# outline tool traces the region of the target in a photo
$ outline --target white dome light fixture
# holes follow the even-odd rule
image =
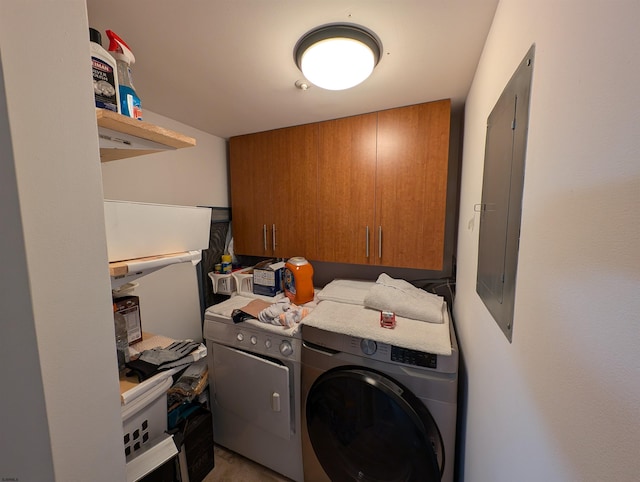
[[[294,55],[296,63],[308,81],[320,88],[331,90],[344,90],[356,86],[369,77],[380,59],[382,48],[380,40],[371,32],[359,26],[350,24],[331,24],[316,28],[303,36],[295,46]]]

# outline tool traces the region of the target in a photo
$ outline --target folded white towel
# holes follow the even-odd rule
[[[396,327],[392,329],[380,327],[380,312],[357,305],[328,301],[321,301],[315,309],[301,321],[302,326],[313,326],[324,330],[361,338],[365,338],[395,346],[412,349],[439,355],[451,355],[452,351],[449,325],[450,321],[444,303],[442,315],[444,322],[440,324],[428,323],[412,319],[396,316]]]
[[[375,284],[373,281],[367,281],[343,279],[335,279],[326,285],[317,295],[318,301],[332,301],[360,305],[364,305],[365,298],[368,292]]]
[[[433,323],[443,323],[443,309],[444,299],[440,296],[429,293],[412,285],[406,281],[392,278],[383,272],[376,282],[370,289],[364,299],[364,306],[381,311],[391,311],[402,317]]]

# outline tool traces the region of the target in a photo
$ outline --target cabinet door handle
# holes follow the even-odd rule
[[[369,231],[369,227],[367,224],[366,229],[366,258],[369,258],[370,253],[369,252],[369,239],[370,235]]]
[[[272,243],[273,249],[275,252],[276,246],[276,225],[274,224],[272,224]]]
[[[382,228],[383,227],[379,226],[378,239],[378,247],[379,245],[378,254],[378,255],[381,260],[382,254]]]
[[[263,237],[264,251],[266,254],[267,248],[267,227],[265,223],[263,226]]]

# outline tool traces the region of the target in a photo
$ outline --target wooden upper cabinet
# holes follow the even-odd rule
[[[316,258],[317,238],[317,210],[318,124],[309,124],[230,138],[230,168],[234,238],[234,249],[238,254],[281,257],[304,256],[312,259]]]
[[[318,123],[230,138],[230,167],[235,251],[239,254],[278,257],[305,256],[310,260],[437,270],[443,270],[450,126],[450,100],[444,100]]]
[[[450,124],[450,100],[439,101],[378,112],[376,192],[376,236],[377,264],[391,266],[438,270],[443,269]]]
[[[315,259],[317,250],[317,201],[318,153],[317,149],[318,137],[318,124],[309,124],[276,131],[277,140],[275,153],[277,161],[275,190],[276,196],[274,219],[276,234],[271,238],[275,240],[274,252],[275,256],[284,258],[299,256]]]
[[[372,237],[374,229],[375,189],[376,169],[376,136],[377,114],[373,113],[323,122],[319,123],[318,206],[318,259],[331,262],[369,264],[373,253]]]
[[[271,243],[267,244],[267,224],[270,218],[269,211],[273,201],[272,191],[275,187],[273,183],[274,176],[271,167],[264,157],[265,153],[270,150],[269,137],[264,133],[229,138],[231,199],[234,246],[235,253],[260,256],[268,256],[272,255]]]

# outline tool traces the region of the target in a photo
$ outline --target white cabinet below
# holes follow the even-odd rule
[[[197,264],[201,258],[201,250],[208,248],[211,222],[211,208],[169,205],[122,201],[104,200],[105,223],[109,268],[113,289],[137,278],[171,264],[190,262]]]

